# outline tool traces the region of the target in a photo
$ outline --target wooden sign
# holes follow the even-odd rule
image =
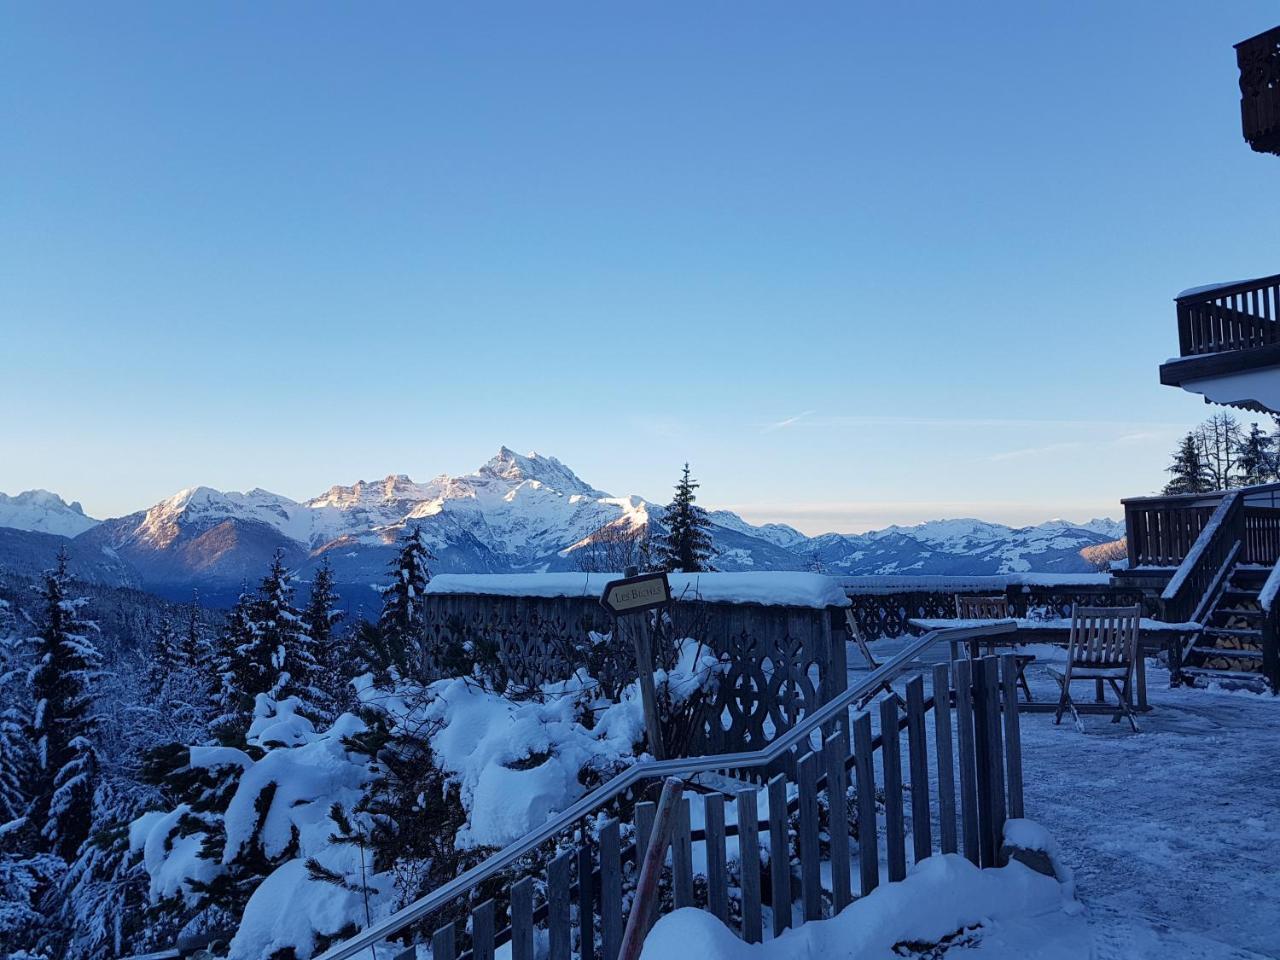
[[[636,613],[671,603],[670,585],[664,572],[637,575],[606,583],[601,599],[601,604],[615,616]]]
[[[624,642],[629,642],[634,647],[649,752],[657,759],[665,759],[665,754],[653,675],[654,657],[648,617],[638,615],[671,602],[670,586],[665,572],[637,575],[636,567],[627,567],[625,578],[607,583],[601,597],[601,604],[612,613],[615,619],[615,628]]]

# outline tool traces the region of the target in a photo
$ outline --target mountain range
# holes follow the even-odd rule
[[[420,527],[436,558],[432,568],[439,572],[530,572],[580,569],[583,553],[606,530],[661,532],[663,507],[636,496],[617,497],[591,486],[556,458],[532,453],[523,456],[504,447],[476,472],[418,483],[403,475],[333,487],[302,503],[258,488],[241,493],[194,486],[139,512],[101,522],[86,516],[79,504],[42,490],[0,497],[0,569],[26,574],[48,566],[59,549],[66,548],[80,577],[110,585],[139,587],[170,598],[187,598],[196,589],[208,604],[229,603],[245,583],[259,579],[277,548],[305,580],[323,557],[330,560],[343,593],[364,605],[384,578],[397,541],[411,525]],[[1120,538],[1123,525],[1107,519],[1078,525],[1058,520],[1019,529],[972,519],[942,520],[854,535],[832,533],[810,537],[784,524],[753,525],[730,511],[710,510],[717,568],[725,570],[821,570],[836,575],[989,574],[1011,572],[1077,572],[1090,569],[1079,553],[1082,548]]]

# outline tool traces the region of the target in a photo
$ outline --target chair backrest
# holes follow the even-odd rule
[[[1003,595],[987,596],[965,596],[959,595],[955,598],[957,619],[1002,619],[1010,617],[1009,603],[1007,597]]]
[[[1073,605],[1071,628],[1068,647],[1068,657],[1071,664],[1097,666],[1126,666],[1133,663],[1136,657],[1138,634],[1141,617],[1141,607],[1088,607]]]

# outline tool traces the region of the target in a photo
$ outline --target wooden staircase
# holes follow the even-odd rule
[[[1265,567],[1240,564],[1232,568],[1204,620],[1204,629],[1184,652],[1181,675],[1194,685],[1198,679],[1260,690],[1266,686],[1266,676],[1263,671],[1264,651],[1264,629],[1268,615],[1263,609],[1259,596],[1271,570]]]

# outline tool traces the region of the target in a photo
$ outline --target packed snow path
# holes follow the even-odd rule
[[[1218,689],[1170,689],[1168,672],[1149,660],[1148,679],[1152,712],[1139,716],[1140,734],[1103,716],[1084,716],[1082,733],[1067,719],[1055,726],[1052,714],[1022,714],[1022,735],[1027,815],[1044,824],[1059,841],[1064,861],[1075,870],[1078,896],[1087,905],[1099,960],[1130,958],[1185,958],[1189,960],[1237,960],[1280,957],[1280,898],[1274,893],[1280,857],[1280,698]],[[1046,660],[1063,659],[1063,651],[1040,646],[1025,648],[1039,658],[1027,671],[1037,700],[1057,702],[1057,686],[1044,670]],[[876,657],[886,657],[903,642],[885,640],[872,644]],[[864,668],[854,648],[850,649],[851,674]]]

